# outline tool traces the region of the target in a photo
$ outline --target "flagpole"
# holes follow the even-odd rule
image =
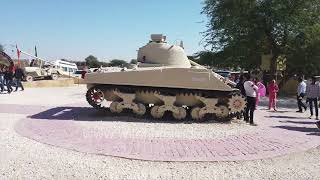
[[[20,49],[19,51],[18,47],[16,43],[17,55],[18,59],[18,63],[19,67],[21,66],[20,55]]]

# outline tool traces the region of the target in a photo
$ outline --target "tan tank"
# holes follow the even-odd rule
[[[244,110],[246,102],[244,97],[240,94],[239,90],[231,88],[223,77],[189,60],[186,55],[183,47],[166,43],[166,37],[160,34],[151,35],[151,41],[146,45],[142,47],[138,50],[138,66],[133,69],[124,70],[120,72],[102,72],[90,73],[86,75],[85,79],[88,89],[86,97],[89,104],[98,109],[109,109],[114,113],[120,113],[125,109],[131,110],[136,114],[142,116],[149,113],[155,118],[162,118],[166,112],[171,112],[173,117],[179,120],[184,119],[189,116],[196,121],[203,121],[212,115],[219,120],[227,120],[240,113]],[[105,101],[112,101],[109,108],[106,104]]]

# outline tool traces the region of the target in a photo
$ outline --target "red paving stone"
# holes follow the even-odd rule
[[[34,140],[47,144],[77,151],[98,154],[134,159],[157,161],[231,161],[252,160],[269,158],[307,150],[316,147],[320,145],[320,133],[314,124],[314,120],[292,117],[280,116],[286,113],[278,115],[270,112],[260,111],[256,113],[258,125],[256,131],[245,134],[229,136],[222,138],[203,139],[143,138],[137,138],[108,136],[98,136],[92,133],[88,128],[79,125],[72,119],[91,109],[84,109],[72,108],[67,111],[72,113],[63,117],[59,115],[52,117],[52,113],[56,113],[56,110],[52,110],[48,107],[36,106],[25,108],[18,106],[10,106],[0,105],[0,113],[12,113],[27,114],[31,116],[19,120],[14,129],[20,134]],[[273,115],[278,117],[267,117]]]

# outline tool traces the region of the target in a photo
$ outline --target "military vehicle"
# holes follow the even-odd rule
[[[41,67],[26,67],[24,68],[26,76],[26,79],[24,79],[28,82],[31,82],[36,79],[48,79],[57,80],[60,74],[58,69],[51,67],[53,66],[47,65],[45,65]]]
[[[150,113],[153,118],[161,118],[166,114],[171,113],[175,119],[180,120],[190,117],[196,121],[203,121],[213,116],[218,120],[229,120],[244,110],[246,103],[245,97],[240,94],[239,90],[234,89],[227,85],[225,78],[188,59],[183,47],[176,45],[171,45],[166,42],[166,36],[159,34],[153,34],[148,44],[138,49],[138,66],[133,69],[129,69],[119,72],[102,72],[88,73],[85,78],[88,90],[86,94],[86,98],[89,104],[97,109],[108,109],[113,113],[122,113],[125,109],[132,110],[134,114],[141,116]],[[107,101],[111,101],[110,107],[107,106]]]

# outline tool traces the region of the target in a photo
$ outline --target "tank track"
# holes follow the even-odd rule
[[[171,112],[172,116],[177,120],[181,120],[190,118],[198,122],[202,122],[210,119],[214,119],[218,121],[228,121],[243,112],[246,104],[245,98],[241,95],[239,91],[232,91],[234,92],[208,90],[188,89],[157,87],[129,86],[113,85],[95,85],[88,89],[86,95],[86,99],[90,105],[99,110],[108,110],[115,114],[121,114],[127,110],[131,110],[136,115],[141,117],[150,115],[156,119],[162,119],[167,112]],[[200,103],[189,106],[176,104],[177,96],[191,96],[200,102]],[[143,93],[150,94],[160,100],[153,104],[153,103],[144,102],[137,100],[137,95]],[[102,104],[108,99],[108,101],[112,101],[109,107]]]

